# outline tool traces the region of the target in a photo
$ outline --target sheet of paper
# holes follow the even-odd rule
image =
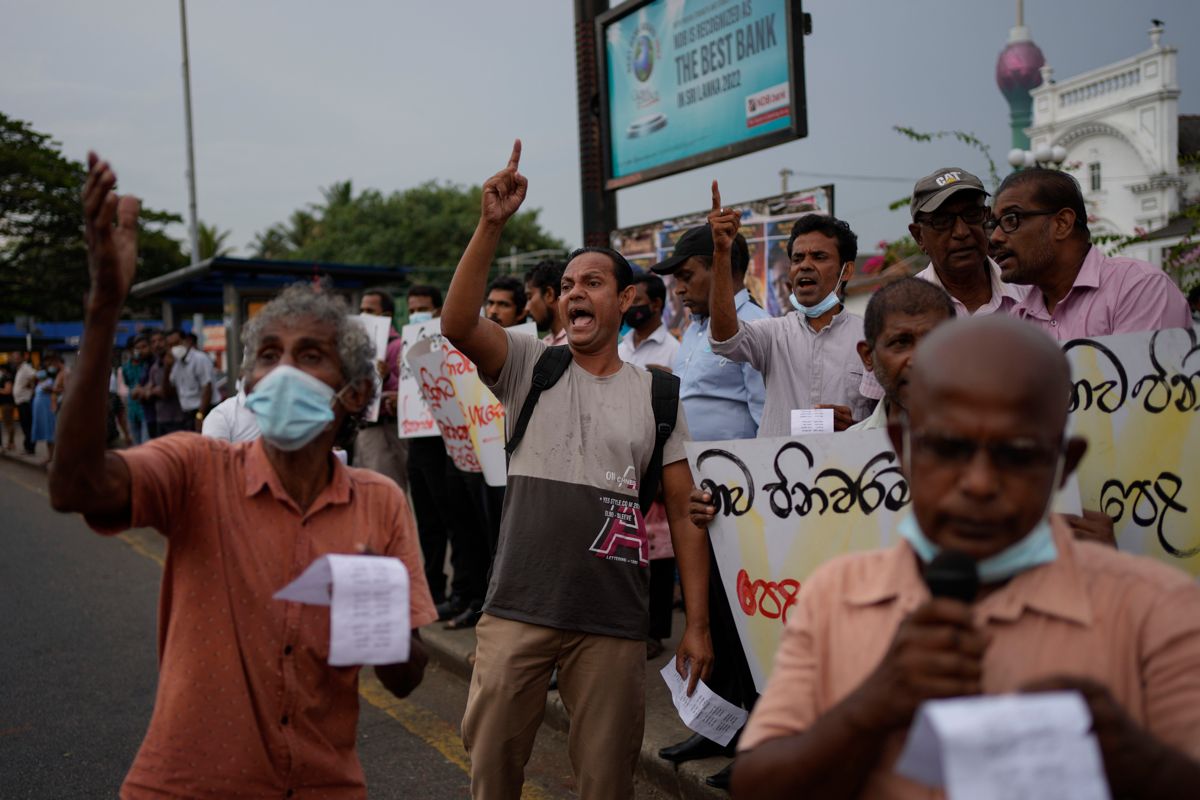
[[[392,321],[390,317],[367,314],[360,314],[356,317],[364,326],[374,346],[376,361],[386,361],[386,352]],[[379,376],[376,372],[374,376],[376,387],[375,398],[372,403],[364,413],[363,419],[368,422],[374,422],[378,420],[381,399],[379,394],[382,384]]]
[[[333,666],[397,663],[407,661],[410,651],[409,575],[403,562],[393,557],[330,554],[317,559],[295,580],[273,595],[276,599],[330,606],[331,626],[329,664]]]
[[[727,745],[736,733],[745,723],[748,717],[747,711],[729,703],[714,693],[703,681],[699,681],[691,697],[687,697],[687,680],[678,675],[673,658],[661,669],[661,674],[669,689],[681,719],[688,728],[723,746]]]
[[[791,414],[791,432],[793,436],[797,435],[815,433],[834,433],[834,422],[833,409],[792,409]]]
[[[926,702],[920,707],[895,771],[928,786],[943,786],[949,800],[1009,800],[1016,797],[1031,800],[1110,800],[1099,747],[1090,730],[1091,716],[1082,697],[1076,691],[962,698]]]

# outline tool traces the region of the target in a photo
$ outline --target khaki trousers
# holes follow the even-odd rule
[[[474,800],[516,800],[520,797],[525,763],[529,760],[537,731],[543,719],[550,676],[557,663],[559,692],[570,717],[569,754],[581,800],[627,800],[634,796],[633,779],[644,730],[644,693],[646,650],[644,641],[565,631],[484,615],[478,624],[476,657],[463,723],[463,741],[471,761],[471,789]]]

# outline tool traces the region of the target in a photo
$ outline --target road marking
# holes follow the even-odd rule
[[[441,754],[451,763],[466,773],[470,773],[470,763],[456,729],[432,712],[422,708],[409,701],[397,698],[384,688],[372,672],[363,669],[359,677],[359,693],[362,698],[397,721],[410,733]],[[137,553],[155,562],[160,568],[164,566],[163,558],[140,541],[129,531],[116,536]],[[536,785],[526,783],[522,790],[521,800],[552,800],[552,796]],[[26,486],[36,491],[34,487]]]
[[[42,496],[48,498],[48,493],[45,489],[33,484],[27,483],[23,480],[14,477],[10,475],[3,476],[13,483],[26,489]]]

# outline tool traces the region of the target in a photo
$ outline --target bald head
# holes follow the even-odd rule
[[[1053,340],[1032,326],[1008,317],[989,315],[961,320],[935,329],[919,345],[911,376],[912,407],[935,413],[940,398],[959,397],[969,394],[986,394],[995,402],[1007,404],[1020,413],[1030,415],[1046,424],[1047,435],[1060,436],[1066,419],[1071,387],[1070,368],[1065,356]]]

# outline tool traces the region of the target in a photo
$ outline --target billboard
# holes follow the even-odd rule
[[[787,281],[790,265],[786,247],[792,225],[798,217],[811,213],[834,215],[834,185],[824,185],[741,203],[731,203],[729,207],[742,209],[743,215],[739,232],[747,239],[751,258],[745,284],[758,304],[773,316],[779,316],[791,309],[786,299],[790,290]],[[631,265],[644,272],[656,263],[670,256],[678,239],[690,228],[707,223],[708,209],[671,218],[617,230],[612,234],[611,247],[624,255]],[[678,332],[685,320],[684,310],[671,290],[672,276],[662,276],[668,288],[668,301],[664,313],[664,322],[669,329]]]
[[[754,151],[807,135],[803,71],[802,16],[800,0],[632,0],[596,18],[602,136],[605,141],[606,188],[611,190]]]

